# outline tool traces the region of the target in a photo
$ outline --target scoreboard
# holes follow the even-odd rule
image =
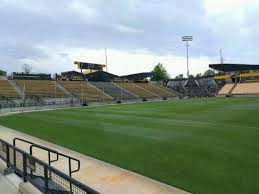
[[[89,70],[103,71],[103,68],[107,66],[106,65],[100,64],[91,63],[83,62],[75,61],[74,64],[78,66],[78,69]]]

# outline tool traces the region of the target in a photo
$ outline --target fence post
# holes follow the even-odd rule
[[[6,153],[7,165],[8,169],[10,165],[9,166],[10,162],[10,159],[9,146],[10,145],[6,144]]]
[[[46,166],[44,166],[44,181],[45,189],[44,193],[47,194],[48,192],[48,170]]]
[[[69,158],[69,176],[71,177],[72,176],[71,169],[71,158]],[[70,191],[72,194],[72,185],[70,181]]]
[[[27,174],[27,158],[25,153],[23,153],[23,178],[24,182],[27,182],[27,178],[26,180]]]
[[[14,166],[16,169],[16,149],[14,149],[13,152]]]

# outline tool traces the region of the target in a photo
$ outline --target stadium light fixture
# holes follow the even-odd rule
[[[190,47],[189,41],[190,43],[193,39],[193,36],[182,36],[182,41],[187,43],[186,44],[186,46],[185,44],[187,51],[187,78],[189,78],[189,45]]]

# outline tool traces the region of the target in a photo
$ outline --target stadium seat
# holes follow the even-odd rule
[[[60,89],[56,86],[55,81],[45,80],[16,80],[16,82],[20,88],[24,91],[26,96],[30,96],[45,97],[52,97],[50,98],[59,97],[65,97],[65,93]]]
[[[232,92],[232,94],[241,95],[247,95],[251,94],[249,95],[259,94],[259,82],[256,82],[252,83],[241,83],[237,84],[237,85]]]
[[[172,97],[176,95],[171,91],[167,90],[168,89],[162,86],[161,87],[157,85],[155,85],[151,83],[135,83],[139,86],[157,95],[157,96],[164,97]]]
[[[89,82],[93,85],[103,91],[111,96],[115,99],[120,100],[125,100],[136,99],[136,96],[135,96],[131,94],[125,90],[119,87],[112,82]]]
[[[119,86],[127,90],[131,93],[132,93],[137,96],[143,98],[156,98],[160,97],[160,96],[147,90],[142,87],[141,87],[134,83],[130,83],[118,82],[119,83],[115,83]]]
[[[15,89],[13,87],[9,82],[8,80],[0,80],[0,98],[19,98],[19,96]]]
[[[84,81],[59,81],[60,84],[70,92],[74,95],[80,98],[81,100],[86,101],[91,101],[96,102],[113,100],[113,98],[105,93],[98,89],[94,86],[88,82]]]
[[[229,94],[229,93],[234,86],[236,84],[225,84],[222,89],[218,92],[218,95],[225,95]]]

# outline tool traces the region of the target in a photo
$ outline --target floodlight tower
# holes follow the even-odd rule
[[[189,41],[190,43],[193,39],[193,36],[182,36],[182,41],[187,43],[186,44],[186,46],[185,44],[187,51],[187,78],[189,78],[189,45],[190,47]]]

